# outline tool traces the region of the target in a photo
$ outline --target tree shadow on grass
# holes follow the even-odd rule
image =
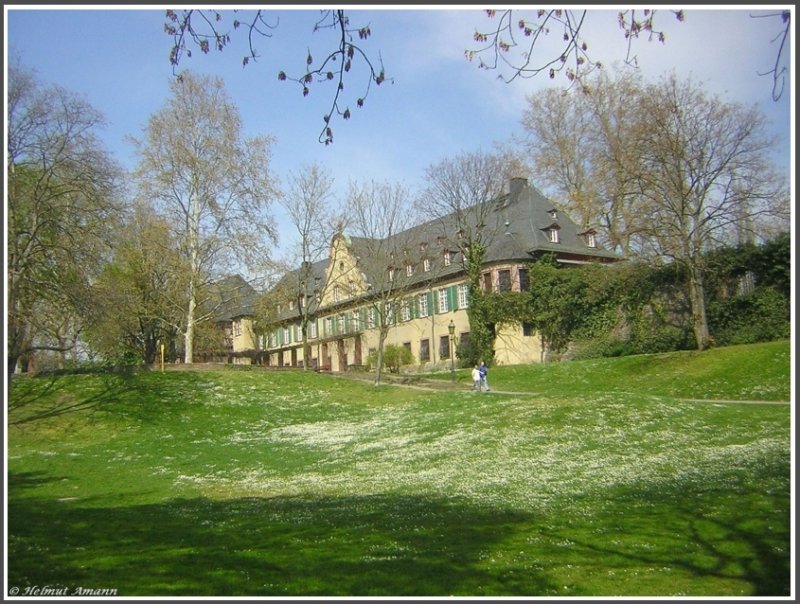
[[[199,385],[208,381],[206,377],[194,372],[173,373],[166,377],[159,373],[108,371],[99,371],[72,374],[62,373],[19,377],[11,380],[8,386],[8,426],[19,426],[42,420],[70,415],[91,417],[96,412],[110,412],[143,422],[151,421],[177,411],[181,400],[180,393],[191,392],[193,401],[201,399],[204,391]],[[166,400],[172,401],[169,406],[162,403]]]
[[[610,504],[594,516],[569,518],[568,509],[546,515],[503,511],[445,497],[390,495],[308,498],[176,499],[154,504],[111,507],[92,500],[75,501],[39,498],[34,491],[52,479],[42,474],[9,474],[8,585],[22,587],[38,585],[116,589],[119,596],[517,596],[565,596],[564,584],[573,567],[604,576],[618,570],[619,584],[602,577],[594,583],[581,575],[566,595],[616,595],[667,596],[651,591],[688,589],[699,595],[721,595],[710,591],[748,585],[752,596],[779,596],[789,594],[789,524],[763,532],[776,516],[766,507],[754,518],[754,506],[737,507],[730,492],[719,501],[716,494],[675,501],[642,501],[641,494],[615,494]],[[649,569],[660,575],[653,584],[635,576]],[[789,505],[782,497],[774,500],[777,505]],[[495,564],[488,557],[504,558]]]
[[[124,507],[91,507],[91,502],[70,502],[24,497],[9,502],[9,586],[45,585],[72,588],[76,586],[117,589],[119,596],[396,596],[498,593],[517,594],[512,586],[503,585],[503,579],[475,566],[481,552],[500,541],[523,518],[456,502],[422,497],[376,496],[306,499],[300,498],[178,499],[159,504]],[[37,486],[42,476],[18,475],[10,477],[11,491]],[[540,592],[554,591],[544,575],[527,578],[526,585]]]
[[[689,577],[685,584],[705,591],[712,585],[749,585],[749,592],[744,594],[725,594],[764,597],[789,596],[791,591],[791,506],[789,493],[765,495],[731,490],[686,491],[681,494],[645,490],[610,493],[606,508],[589,521],[572,523],[547,533],[552,542],[569,542],[570,558],[581,560],[602,560],[605,568],[618,570],[620,575],[630,569],[664,571]],[[647,587],[635,588],[635,584],[646,586],[648,582],[637,577],[629,582],[627,589],[645,589],[636,595],[663,596],[671,594],[647,592]],[[630,595],[626,592],[603,595]],[[719,595],[705,592],[694,595]],[[676,581],[675,590],[682,590]]]

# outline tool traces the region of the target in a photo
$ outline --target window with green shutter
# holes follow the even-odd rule
[[[448,308],[450,310],[455,310],[458,308],[457,299],[457,285],[453,285],[447,288]]]

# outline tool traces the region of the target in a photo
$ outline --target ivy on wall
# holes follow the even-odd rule
[[[485,324],[502,325],[529,323],[537,330],[551,357],[573,358],[662,352],[694,348],[690,306],[681,269],[675,265],[655,267],[642,263],[631,262],[612,265],[586,265],[574,267],[559,267],[552,254],[541,258],[529,266],[530,290],[525,292],[484,293],[480,297],[480,311]],[[707,298],[710,331],[716,345],[728,345],[788,338],[790,334],[790,241],[788,233],[764,244],[721,248],[710,253],[707,258],[709,268]]]

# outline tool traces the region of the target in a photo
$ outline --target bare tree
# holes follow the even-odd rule
[[[636,150],[641,162],[638,176],[649,235],[658,254],[672,259],[686,270],[696,344],[701,351],[710,345],[705,305],[705,276],[704,253],[723,243],[731,243],[731,237],[745,229],[757,229],[762,219],[789,214],[789,195],[784,179],[769,168],[768,151],[775,141],[765,134],[765,117],[756,110],[725,102],[707,94],[690,80],[682,81],[674,76],[664,82],[646,88],[640,102],[647,121],[636,140]]]
[[[316,304],[316,300],[325,297],[325,288],[327,283],[315,282],[313,266],[329,252],[331,240],[342,218],[336,217],[332,207],[332,195],[333,177],[317,164],[303,167],[299,173],[291,173],[289,191],[279,199],[297,233],[298,237],[294,258],[300,260],[300,268],[291,273],[296,279],[296,283],[284,283],[288,290],[283,294],[296,302],[300,315],[300,322],[304,363],[304,370],[311,366],[311,353],[308,341],[308,329]]]
[[[773,141],[765,135],[764,117],[754,110],[731,104],[709,95],[690,80],[683,82],[674,76],[658,84],[646,85],[639,79],[626,76],[615,81],[605,77],[593,78],[588,92],[543,93],[533,98],[523,125],[531,136],[527,141],[538,172],[569,201],[564,205],[578,212],[582,219],[603,229],[610,244],[620,250],[653,263],[674,262],[686,272],[697,348],[704,349],[709,345],[704,293],[705,253],[723,244],[739,244],[747,232],[764,233],[788,214],[788,192],[785,179],[769,168],[768,153]]]
[[[412,224],[410,191],[402,184],[372,181],[366,184],[350,183],[347,203],[348,229],[351,234],[352,249],[357,253],[357,268],[365,287],[363,298],[368,304],[379,335],[375,373],[375,383],[380,385],[383,365],[383,356],[385,341],[401,307],[401,299],[405,294],[410,278],[404,269],[405,258],[413,243],[409,238],[408,230]]]
[[[80,319],[90,298],[86,294],[91,273],[100,265],[108,251],[108,236],[113,226],[118,204],[120,171],[96,137],[95,132],[103,123],[103,117],[81,98],[59,87],[42,87],[32,72],[15,63],[9,66],[7,158],[7,310],[8,314],[7,357],[9,373],[15,371],[19,361],[38,350],[64,352],[74,349],[81,326]]]
[[[171,84],[172,95],[161,110],[151,116],[142,140],[135,140],[140,156],[136,174],[141,198],[150,200],[171,220],[174,234],[189,266],[183,320],[180,330],[184,335],[185,362],[193,361],[193,337],[196,324],[211,317],[210,312],[198,315],[201,291],[221,273],[242,266],[253,269],[270,258],[270,245],[277,238],[267,209],[275,193],[269,171],[271,139],[264,137],[242,139],[239,112],[228,98],[220,79],[185,73]]]
[[[639,116],[641,109],[634,101],[642,84],[639,75],[627,72],[612,80],[604,71],[584,79],[584,88],[563,90],[547,89],[529,97],[521,122],[524,134],[519,141],[532,161],[541,183],[552,191],[553,196],[563,200],[563,206],[584,229],[597,228],[604,242],[612,249],[625,254],[635,253],[640,229],[637,222],[645,216],[636,205],[638,194],[636,146],[631,144],[638,128],[646,124],[646,117]]]
[[[438,224],[439,236],[448,249],[459,252],[458,257],[466,274],[470,301],[468,312],[470,323],[470,341],[484,359],[491,359],[494,336],[489,323],[480,285],[481,272],[486,251],[497,235],[505,231],[505,226],[501,222],[500,214],[494,211],[504,193],[511,176],[519,176],[526,172],[520,161],[507,153],[472,152],[462,154],[452,159],[446,159],[428,167],[426,174],[428,185],[417,201],[418,212],[425,214]]]
[[[327,145],[333,142],[332,122],[337,116],[347,121],[352,116],[351,107],[362,108],[373,84],[379,86],[387,79],[381,57],[373,58],[363,44],[373,35],[369,24],[353,26],[345,9],[326,9],[320,11],[312,32],[332,31],[335,40],[328,51],[315,59],[309,50],[305,58],[305,69],[293,75],[282,69],[277,74],[278,80],[294,82],[304,97],[309,96],[312,86],[319,83],[332,84],[334,88],[329,108],[324,114],[319,141]],[[165,32],[174,38],[169,60],[175,70],[184,58],[191,58],[193,46],[205,54],[212,50],[223,51],[231,41],[231,28],[247,32],[248,50],[241,60],[244,67],[260,58],[255,42],[256,38],[270,38],[280,22],[276,16],[270,17],[261,9],[244,13],[238,10],[230,12],[211,9],[187,9],[176,11],[166,10]],[[355,77],[362,80],[360,91],[349,103],[344,100],[345,81]],[[231,25],[225,25],[228,18]]]

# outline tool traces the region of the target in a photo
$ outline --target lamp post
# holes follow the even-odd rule
[[[454,357],[454,353],[453,348],[455,329],[455,325],[452,318],[449,323],[448,327],[450,342],[449,350],[450,354],[451,366],[451,380],[455,382]]]

